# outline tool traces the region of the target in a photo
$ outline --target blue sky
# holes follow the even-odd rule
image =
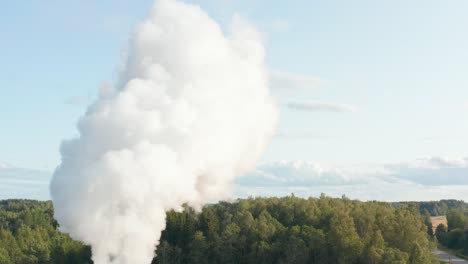
[[[440,157],[456,167],[465,168],[465,164],[456,161],[467,156],[468,142],[468,80],[466,73],[468,69],[468,2],[463,0],[444,1],[428,0],[402,1],[345,0],[325,1],[207,0],[201,1],[187,1],[201,6],[225,28],[233,14],[238,13],[252,21],[265,36],[268,64],[273,73],[272,90],[281,108],[281,117],[277,135],[263,158],[262,164],[275,164],[281,160],[311,162],[339,166],[351,166],[355,164],[377,164],[381,167],[411,162],[427,157]],[[76,135],[75,124],[102,84],[114,81],[116,69],[132,28],[145,17],[152,4],[150,0],[131,1],[127,0],[100,1],[84,0],[29,0],[25,1],[5,1],[0,9],[0,130],[0,160],[18,167],[51,172],[59,162],[58,148],[61,140]],[[438,184],[454,186],[450,172],[444,170],[440,177],[448,180]],[[374,197],[357,193],[356,197]],[[441,196],[453,191],[440,191]],[[422,186],[425,181],[413,181]],[[458,182],[459,188],[468,184]]]

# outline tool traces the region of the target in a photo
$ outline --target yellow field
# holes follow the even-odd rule
[[[432,226],[434,235],[436,230],[436,229],[439,224],[442,224],[446,226],[447,227],[448,225],[446,216],[437,216],[435,217],[431,217]]]

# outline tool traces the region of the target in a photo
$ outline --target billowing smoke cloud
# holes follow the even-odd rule
[[[116,263],[129,264],[150,263],[161,232],[165,227],[165,211],[179,208],[184,203],[197,207],[208,201],[229,198],[234,177],[253,168],[273,134],[277,117],[276,107],[269,94],[268,77],[264,63],[264,50],[260,34],[240,17],[234,17],[228,38],[213,20],[199,8],[172,0],[159,0],[146,21],[139,25],[131,39],[127,59],[119,80],[113,89],[106,89],[89,108],[78,124],[80,137],[61,143],[62,164],[55,171],[51,184],[51,194],[55,207],[55,216],[62,228],[75,238],[91,245],[95,264]]]

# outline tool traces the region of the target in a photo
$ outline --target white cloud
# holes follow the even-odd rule
[[[0,169],[4,169],[12,167],[11,165],[5,162],[0,161]]]
[[[287,108],[298,111],[317,112],[333,112],[340,113],[351,112],[355,112],[356,108],[352,106],[343,104],[324,102],[291,102],[286,104]]]
[[[315,89],[319,87],[325,83],[324,80],[317,77],[288,72],[280,71],[270,71],[270,85],[272,89]]]
[[[319,163],[306,161],[284,161],[260,164],[255,171],[242,177],[237,180],[236,195],[240,197],[255,196],[281,196],[293,194],[300,196],[319,196],[322,192],[332,196],[339,197],[344,194],[352,199],[390,201],[421,200],[460,199],[468,201],[468,159],[446,159],[438,157],[431,157],[408,162],[381,164],[335,165],[327,165]],[[25,198],[45,200],[50,199],[48,188],[51,173],[43,171],[13,167],[0,162],[0,199],[15,198]]]
[[[277,196],[277,197],[289,195],[293,192],[296,196],[303,197],[318,197],[322,193],[334,197],[341,197],[343,194],[352,199],[366,200],[391,201],[431,201],[445,199],[455,199],[468,200],[467,191],[468,185],[460,186],[430,186],[430,187],[405,183],[399,184],[381,183],[383,184],[368,184],[344,186],[327,186],[283,187],[244,186],[237,186],[236,193],[237,197],[262,196]]]
[[[435,200],[448,198],[468,200],[468,159],[451,160],[433,157],[409,162],[393,164],[358,165],[352,166],[327,166],[317,163],[300,161],[290,162],[279,162],[260,165],[256,171],[239,179],[237,192],[238,196],[259,195],[285,195],[293,192],[297,195],[306,196],[316,196],[323,192],[333,196],[340,196],[344,194],[352,198],[367,200],[399,201],[404,200]]]

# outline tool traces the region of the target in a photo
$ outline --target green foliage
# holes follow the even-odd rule
[[[153,263],[278,263],[338,263],[355,264],[399,263],[403,264],[438,263],[431,254],[427,225],[415,206],[400,206],[396,208],[389,203],[352,201],[346,198],[335,199],[324,196],[318,199],[313,198],[303,199],[292,196],[283,198],[249,198],[230,203],[224,202],[204,207],[200,213],[195,213],[188,208],[182,213],[171,212],[167,220],[168,229],[162,234],[161,244],[156,251],[157,255]],[[174,228],[179,223],[185,222],[190,218],[190,229]]]
[[[439,224],[436,229],[435,235],[437,239],[438,242],[444,245],[448,244],[447,243],[447,227],[443,224]]]
[[[167,224],[155,253],[154,264],[183,264],[187,263],[200,264],[222,263],[227,264],[245,263],[250,264],[324,263],[363,264],[398,263],[405,264],[436,263],[430,251],[430,245],[427,233],[427,224],[414,205],[396,207],[389,203],[352,201],[347,198],[335,199],[323,195],[319,198],[302,199],[293,196],[281,198],[249,198],[230,203],[224,202],[205,206],[200,213],[185,205],[183,212],[171,211],[167,213]],[[90,247],[73,240],[66,234],[59,232],[58,225],[53,218],[53,208],[51,203],[25,200],[0,201],[0,264],[92,263]],[[447,240],[453,240],[457,246],[467,247],[460,237],[466,237],[465,231],[448,236],[445,230],[439,230],[438,235],[446,235]]]
[[[59,232],[57,223],[53,218],[53,208],[51,202],[42,202],[27,200],[5,200],[0,202],[0,264],[42,264],[55,263],[60,264],[77,263],[81,264],[88,263],[93,263],[90,259],[91,253],[90,248],[82,244],[71,239],[69,236]]]
[[[427,232],[430,237],[434,236],[435,234],[433,232],[431,217],[428,211],[425,211],[423,215],[424,223],[425,224],[427,228]]]
[[[460,254],[465,254],[463,255],[468,256],[468,216],[465,215],[465,212],[457,210],[450,210],[447,214],[448,229],[441,224],[437,227],[436,232],[437,241],[446,247],[451,249],[455,251]]]
[[[466,227],[468,228],[467,223],[468,225],[468,219],[467,219],[462,211],[452,210],[451,210],[447,213],[448,229],[450,231],[456,229],[463,229]]]

